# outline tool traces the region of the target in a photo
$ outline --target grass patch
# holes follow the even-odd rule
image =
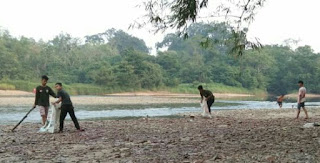
[[[72,95],[102,95],[108,93],[112,93],[113,91],[112,89],[100,86],[88,84],[81,84],[75,83],[75,84],[68,85],[70,84],[63,84],[64,89]],[[40,85],[40,82],[21,81],[19,80],[7,80],[5,81],[0,81],[0,89],[7,90],[19,90],[23,91],[32,92],[34,88],[35,88]],[[55,83],[50,83],[50,81],[47,85],[53,89],[54,89],[54,87]]]
[[[257,89],[245,89],[247,88],[228,86],[223,84],[217,83],[211,83],[207,84],[203,83],[196,83],[194,84],[180,84],[179,86],[170,88],[167,88],[167,91],[175,93],[182,93],[199,94],[198,90],[197,89],[198,86],[201,85],[206,89],[213,91],[213,93],[227,93],[246,94],[261,95],[265,95],[266,93],[266,91]]]
[[[175,87],[166,87],[156,88],[149,90],[138,88],[132,88],[112,87],[102,86],[91,84],[72,83],[74,84],[63,84],[64,88],[72,95],[101,95],[115,93],[127,92],[150,91],[166,91],[174,93],[182,93],[195,94],[199,94],[197,88],[200,83],[186,84],[181,84]],[[213,91],[213,93],[230,93],[245,94],[262,95],[266,95],[266,91],[262,90],[254,89],[252,90],[244,88],[238,87],[227,86],[223,84],[217,83],[213,83],[205,84],[203,83],[204,88]],[[0,80],[0,89],[7,90],[20,90],[30,92],[36,87],[40,85],[40,82],[34,82],[18,80]],[[52,89],[55,83],[47,83]]]
[[[14,85],[5,83],[0,83],[0,90],[15,90],[16,88]]]

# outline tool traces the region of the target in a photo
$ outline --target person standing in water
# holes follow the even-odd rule
[[[201,99],[201,103],[202,103],[204,99],[207,103],[209,112],[211,115],[211,107],[215,100],[215,98],[212,92],[208,90],[204,90],[202,85],[198,86],[198,89],[200,93]]]
[[[60,127],[59,131],[60,133],[63,132],[64,122],[66,116],[68,112],[75,126],[78,131],[84,131],[82,128],[81,130],[77,119],[74,112],[74,108],[71,100],[69,94],[65,91],[64,91],[62,87],[62,83],[56,83],[55,86],[58,92],[57,94],[57,98],[59,98],[57,101],[52,103],[53,105],[57,104],[61,102],[61,106],[60,123]]]
[[[298,83],[299,87],[298,96],[297,104],[298,102],[297,110],[297,114],[296,119],[300,118],[299,117],[300,112],[301,108],[304,110],[306,116],[305,119],[308,119],[309,118],[308,115],[307,111],[305,107],[306,95],[306,87],[305,89],[303,81],[299,81]]]
[[[280,108],[282,108],[282,106],[285,95],[280,95],[282,96],[278,97],[277,102]]]
[[[48,111],[49,107],[49,95],[50,95],[55,98],[56,96],[56,95],[52,89],[48,86],[47,87],[47,83],[49,79],[46,75],[43,75],[41,79],[41,85],[37,87],[35,93],[36,93],[35,97],[35,101],[33,107],[34,109],[37,105],[40,111],[40,114],[42,118],[42,123],[44,126],[47,120]]]

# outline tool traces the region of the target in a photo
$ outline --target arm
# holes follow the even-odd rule
[[[303,92],[301,88],[299,89],[298,98],[298,104],[300,104],[303,97]]]
[[[298,103],[298,104],[301,103],[302,96],[299,92]]]
[[[202,103],[203,99],[203,96],[200,92],[201,99],[200,103]]]
[[[62,97],[59,97],[57,101],[52,103],[54,105],[60,103],[62,101]]]
[[[57,96],[51,88],[49,89],[49,93],[52,97],[57,98]]]
[[[36,88],[35,102],[34,103],[33,108],[36,108],[34,107],[38,104],[38,100],[40,95],[38,92],[38,88]]]
[[[300,104],[302,99],[304,96],[303,97],[304,91],[303,92],[302,88],[300,88],[298,94],[298,104]]]

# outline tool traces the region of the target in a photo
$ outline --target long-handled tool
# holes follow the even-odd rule
[[[26,119],[29,114],[36,108],[34,106],[33,108],[29,110],[25,116],[24,116],[22,120],[20,120],[20,122],[11,130],[12,132],[22,123],[24,119]]]

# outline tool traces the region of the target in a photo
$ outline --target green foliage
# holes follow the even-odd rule
[[[14,90],[17,88],[13,85],[4,83],[0,83],[0,90]]]
[[[142,39],[137,38],[130,35],[121,30],[117,30],[113,28],[108,30],[103,33],[101,33],[85,37],[86,39],[86,43],[93,45],[101,45],[105,43],[106,42],[108,42],[108,45],[115,48],[121,53],[125,51],[130,49],[146,53],[150,52],[149,51],[149,50],[145,43]]]
[[[102,33],[86,37],[86,43],[82,43],[80,38],[74,38],[67,34],[61,34],[47,42],[40,41],[36,42],[31,38],[22,37],[18,39],[13,37],[6,31],[0,31],[0,89],[15,89],[31,91],[40,83],[40,76],[45,74],[49,76],[49,82],[62,82],[67,90],[73,94],[102,94],[127,91],[152,90],[166,90],[183,93],[197,93],[197,87],[201,82],[206,89],[222,93],[251,93],[260,94],[267,91],[276,94],[284,94],[297,89],[297,80],[303,80],[309,92],[320,93],[320,86],[318,82],[320,78],[320,55],[315,53],[309,46],[300,47],[295,50],[286,47],[274,45],[265,47],[259,51],[245,49],[246,55],[240,56],[227,55],[234,45],[223,40],[227,40],[232,37],[232,32],[227,24],[223,23],[218,24],[212,23],[207,24],[199,23],[188,28],[189,38],[187,40],[180,38],[179,34],[168,34],[163,41],[157,44],[158,48],[167,48],[168,50],[160,52],[155,56],[149,55],[147,48],[142,40],[129,35],[123,32],[112,29]],[[207,49],[200,46],[209,37],[211,41]]]
[[[247,48],[258,49],[262,47],[258,39],[254,42],[247,40],[248,27],[254,20],[256,13],[264,4],[265,0],[243,0],[221,1],[197,0],[178,0],[174,1],[166,0],[156,1],[152,0],[148,0],[142,4],[147,14],[139,20],[134,22],[131,27],[141,28],[147,25],[151,24],[156,32],[163,31],[170,29],[176,29],[177,33],[185,39],[191,37],[190,30],[197,20],[205,18],[210,21],[219,21],[224,20],[226,24],[230,24],[229,29],[232,33],[231,36],[226,39],[220,39],[215,36],[207,36],[205,40],[199,44],[205,47],[209,47],[212,42],[216,42],[216,40],[230,44],[231,46],[229,53],[236,54],[240,56],[244,54]],[[210,9],[206,9],[210,3],[211,5]]]
[[[223,84],[217,83],[210,83],[210,84],[194,82],[195,83],[189,84],[180,84],[179,86],[171,88],[166,89],[171,92],[182,93],[186,93],[197,94],[200,92],[196,89],[199,85],[203,85],[204,88],[210,90],[214,90],[215,93],[232,93],[243,94],[247,94],[264,95],[265,93],[263,90],[255,89],[252,90],[244,88],[239,87],[227,86]]]

